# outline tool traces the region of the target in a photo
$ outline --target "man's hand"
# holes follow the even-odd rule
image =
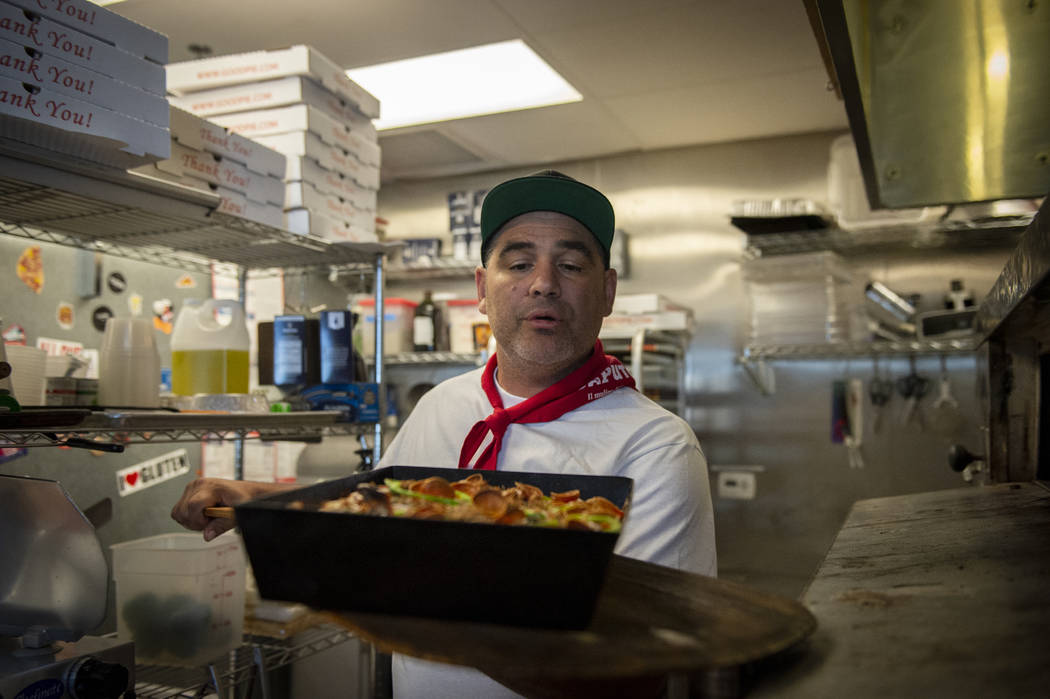
[[[240,481],[210,478],[199,478],[188,484],[182,496],[172,509],[171,515],[173,519],[186,528],[197,531],[203,531],[204,540],[209,541],[236,525],[233,520],[206,517],[203,508],[217,506],[231,506],[268,493],[288,489],[289,485],[244,481]]]

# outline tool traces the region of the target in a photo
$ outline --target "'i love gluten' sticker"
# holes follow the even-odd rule
[[[174,451],[117,471],[116,476],[118,493],[122,498],[189,472],[190,466],[185,449],[179,449]]]

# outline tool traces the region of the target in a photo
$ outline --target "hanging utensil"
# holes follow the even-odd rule
[[[863,409],[864,399],[863,382],[859,379],[848,379],[846,401],[847,431],[844,441],[847,448],[849,465],[851,469],[857,469],[864,468],[865,464],[861,449],[864,428],[863,421]]]
[[[875,434],[880,433],[882,414],[893,393],[894,385],[892,380],[881,376],[877,356],[873,361],[873,376],[869,383],[868,391],[870,400],[873,407],[873,419],[872,427]]]
[[[947,368],[946,358],[943,354],[940,358],[941,362],[941,371],[939,381],[939,394],[932,406],[931,423],[934,429],[943,434],[950,435],[958,428],[961,417],[958,401],[953,394],[950,377]]]
[[[907,424],[913,420],[917,422],[920,430],[924,429],[924,422],[922,414],[919,408],[919,403],[929,390],[929,379],[917,374],[915,356],[909,356],[910,371],[908,375],[897,380],[897,389],[900,394],[907,399],[904,410],[901,415],[901,424]]]

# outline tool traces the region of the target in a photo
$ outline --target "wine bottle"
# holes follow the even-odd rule
[[[432,294],[431,290],[425,290],[423,301],[415,308],[413,323],[413,347],[415,351],[434,351],[436,347],[438,309],[432,300]]]

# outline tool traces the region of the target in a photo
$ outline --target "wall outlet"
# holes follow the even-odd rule
[[[747,471],[719,471],[717,479],[717,498],[749,500],[754,499],[756,492],[756,473]]]

